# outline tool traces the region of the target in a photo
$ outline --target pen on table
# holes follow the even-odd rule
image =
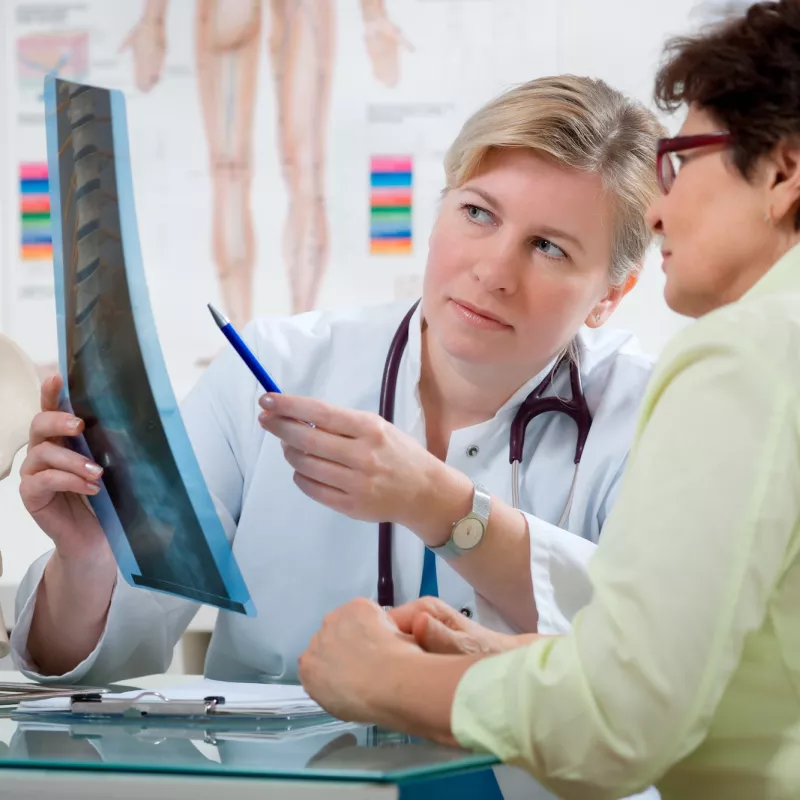
[[[244,342],[228,319],[212,305],[208,303],[208,308],[215,322],[225,336],[265,390],[272,393],[282,393],[278,387]]]

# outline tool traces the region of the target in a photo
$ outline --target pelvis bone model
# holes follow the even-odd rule
[[[26,354],[9,338],[0,333],[0,480],[6,478],[10,473],[15,454],[28,442],[29,427],[34,416],[39,411],[40,397],[40,384],[34,364]]]
[[[40,384],[34,364],[26,354],[9,338],[0,333],[0,482],[10,474],[14,459],[19,450],[27,443],[30,424],[40,405]],[[7,655],[9,649],[4,620],[0,609],[0,657]],[[0,556],[0,575],[2,575],[2,560]]]

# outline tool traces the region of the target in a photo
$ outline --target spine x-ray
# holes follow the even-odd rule
[[[191,447],[166,370],[147,293],[136,222],[124,99],[122,93],[48,77],[45,81],[45,97],[58,339],[60,368],[66,382],[61,407],[86,421],[84,433],[72,445],[105,469],[100,492],[89,500],[106,534],[122,574],[134,586],[173,594],[231,611],[254,615],[255,609]]]

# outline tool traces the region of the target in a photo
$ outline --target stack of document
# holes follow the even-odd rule
[[[128,701],[140,707],[144,704],[179,703],[184,710],[187,703],[196,702],[200,705],[206,697],[219,697],[225,700],[215,708],[215,715],[240,715],[266,717],[303,717],[323,714],[321,707],[309,697],[302,687],[294,685],[241,683],[200,679],[145,689],[137,689],[120,693],[104,693],[97,705],[97,714],[105,714],[104,707],[109,708],[115,705],[114,701]],[[57,697],[47,699],[22,701],[18,707],[18,713],[71,713],[71,697]]]

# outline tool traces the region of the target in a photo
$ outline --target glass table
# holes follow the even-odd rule
[[[232,722],[212,720],[172,721],[152,718],[91,720],[25,715],[5,708],[0,715],[0,797],[119,798],[162,797],[218,800],[230,791],[239,800],[252,797],[311,798],[399,798],[413,800],[436,797],[493,798],[501,797],[492,769],[495,758],[442,746],[370,726],[349,724],[327,717],[270,727],[243,720]]]

